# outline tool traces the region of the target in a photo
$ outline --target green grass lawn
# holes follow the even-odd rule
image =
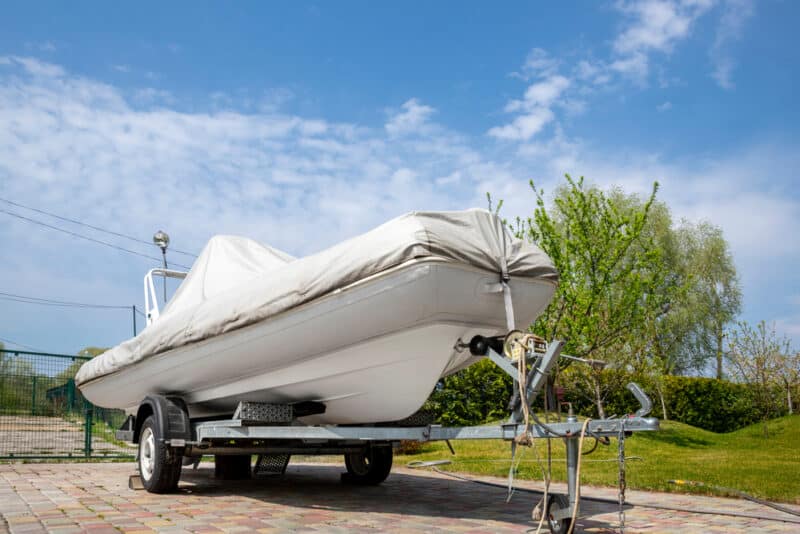
[[[662,422],[662,431],[637,433],[626,440],[626,456],[641,456],[643,461],[627,461],[628,488],[661,491],[709,493],[707,489],[671,485],[668,481],[672,479],[690,480],[737,489],[764,499],[800,504],[800,414],[772,420],[769,424],[769,438],[763,437],[763,424],[757,424],[728,434],[719,434],[671,421]],[[450,459],[453,463],[439,468],[455,472],[503,476],[509,471],[510,443],[497,440],[453,441],[456,456],[452,456],[444,443],[426,444],[418,454],[397,455],[395,465],[415,461]],[[583,483],[597,485],[616,485],[618,469],[617,462],[595,462],[617,458],[617,442],[614,438],[608,448],[600,445],[594,453],[583,457],[580,477]],[[517,448],[523,455],[517,475],[521,479],[542,479],[541,471],[532,448]],[[562,439],[553,439],[553,480],[565,480],[565,448]],[[536,448],[544,461],[546,453],[546,440],[535,440]],[[594,439],[586,439],[584,450],[591,448]]]

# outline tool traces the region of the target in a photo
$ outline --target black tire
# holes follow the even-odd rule
[[[215,477],[224,480],[246,480],[251,478],[251,455],[215,455]]]
[[[564,494],[551,494],[548,496],[547,515],[547,520],[550,531],[554,534],[565,534],[569,532],[572,521],[571,517],[559,519],[553,519],[550,514],[557,510],[570,509],[569,499]]]
[[[376,447],[369,447],[360,452],[345,454],[345,464],[348,472],[341,477],[343,481],[360,485],[377,485],[383,482],[388,476],[391,470],[393,458],[393,450],[391,446],[380,446]]]
[[[140,432],[137,459],[141,481],[147,492],[160,494],[173,491],[177,488],[181,473],[182,461],[181,454],[164,444],[155,417],[151,415],[145,419]]]

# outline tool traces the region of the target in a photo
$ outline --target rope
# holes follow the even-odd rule
[[[624,429],[625,423],[624,418],[621,423],[618,438],[618,462],[619,467],[618,480],[618,500],[619,504],[618,511],[620,534],[624,533],[625,523],[625,514],[624,509],[626,485],[625,450],[625,434]]]
[[[788,508],[781,505],[757,498],[742,491],[737,489],[707,484],[702,482],[678,480],[669,480],[668,482],[675,485],[684,485],[696,487],[705,487],[717,490],[717,491],[736,494],[740,497],[755,503],[772,508],[779,511],[792,515],[800,517],[800,512]]]
[[[536,520],[538,510],[538,520],[539,520],[535,534],[539,534],[543,525],[546,514],[546,505],[549,494],[549,489],[551,478],[549,472],[544,469],[534,442],[533,446],[536,453],[536,457],[539,462],[544,482],[544,492],[542,498],[533,509],[531,512],[531,519]],[[548,437],[548,454],[550,453],[549,448],[550,440]]]
[[[580,476],[582,461],[582,450],[587,428],[591,418],[587,418],[582,425],[579,441],[576,471],[576,497],[573,509],[570,526],[567,534],[572,534],[574,528],[580,501],[580,491],[581,485],[580,480]]]
[[[637,507],[680,512],[692,514],[723,516],[780,522],[800,525],[800,521],[794,519],[771,517],[754,514],[703,509],[696,509],[680,508],[672,506],[653,504],[636,504],[628,502],[626,505],[630,507]],[[462,476],[433,467],[432,470],[441,475],[468,482],[490,487],[499,488],[505,490],[505,485],[474,479]],[[587,501],[608,504],[617,504],[618,500],[599,497],[582,497]],[[532,494],[542,494],[542,491],[519,487],[515,487],[515,491]],[[796,515],[796,511],[791,513]]]
[[[521,445],[530,446],[532,442],[530,431],[530,409],[527,397],[527,367],[525,353],[524,349],[524,344],[520,343],[523,347],[523,349],[519,355],[517,360],[518,378],[518,386],[522,411],[523,412],[524,432],[515,437],[515,442]],[[527,336],[522,339],[527,339]]]

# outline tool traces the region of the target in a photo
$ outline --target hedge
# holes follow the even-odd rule
[[[715,432],[730,432],[761,420],[761,411],[755,402],[752,388],[747,385],[709,378],[680,376],[664,376],[661,381],[668,418]],[[489,361],[485,360],[441,381],[426,404],[426,408],[436,414],[438,422],[449,425],[472,425],[498,420],[507,416],[506,406],[512,390],[512,380]],[[623,386],[613,388],[603,404],[607,415],[621,415],[633,413],[639,406],[632,394]],[[559,380],[564,387],[564,401],[571,401],[577,413],[597,418],[596,406],[566,376]],[[630,381],[637,381],[653,400],[652,417],[663,417],[661,402],[655,386],[651,381],[616,371],[604,371],[609,382],[624,384]],[[772,391],[771,417],[778,417],[787,413],[785,394],[779,387]],[[536,404],[541,408],[541,397]]]

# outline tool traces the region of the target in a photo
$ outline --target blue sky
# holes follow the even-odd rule
[[[0,197],[147,239],[160,227],[172,234],[174,247],[198,252],[211,234],[245,234],[297,255],[311,253],[412,209],[457,209],[485,205],[485,191],[505,200],[505,215],[526,215],[533,207],[528,178],[551,191],[565,171],[605,187],[615,185],[644,194],[655,179],[675,218],[707,219],[722,227],[733,248],[745,291],[744,319],[774,321],[780,331],[800,340],[800,239],[800,200],[793,172],[798,168],[797,43],[794,26],[800,6],[790,1],[707,0],[627,1],[570,3],[505,3],[499,8],[485,3],[371,2],[311,3],[138,3],[134,10],[108,4],[22,3],[4,6],[0,24]],[[0,292],[109,304],[141,304],[141,279],[149,261],[41,228],[0,213],[0,240],[6,253],[0,265]],[[113,345],[130,335],[130,318],[125,312],[48,308],[0,300],[0,337],[39,349],[72,353],[87,345]],[[109,237],[15,207],[12,211],[103,239]],[[158,251],[115,240],[149,254]]]

